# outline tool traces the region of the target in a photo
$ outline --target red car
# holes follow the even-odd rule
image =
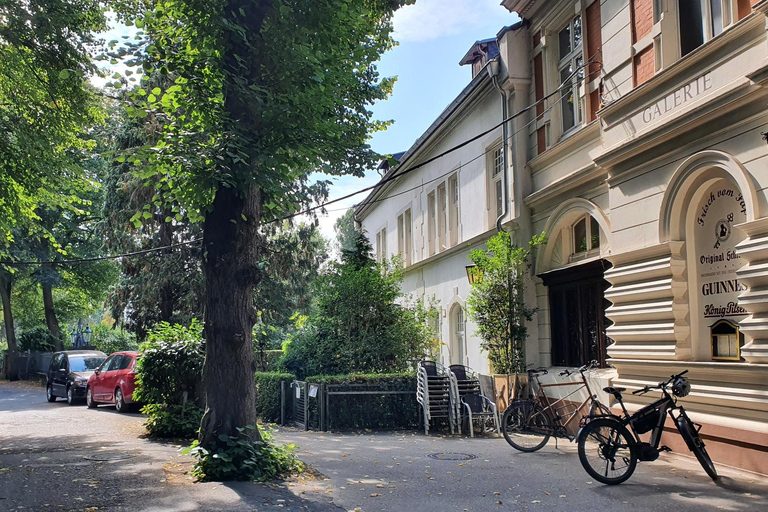
[[[134,380],[136,373],[136,365],[141,353],[133,351],[112,353],[88,379],[86,393],[86,403],[89,408],[95,408],[100,404],[115,404],[117,411],[122,413],[127,411],[132,401],[135,385]]]

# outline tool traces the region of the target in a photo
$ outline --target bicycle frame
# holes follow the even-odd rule
[[[576,436],[567,433],[567,428],[571,424],[578,414],[588,403],[596,400],[583,371],[581,373],[581,382],[559,382],[548,384],[541,384],[537,374],[532,375],[533,379],[536,383],[538,389],[533,399],[538,400],[543,409],[532,416],[533,417],[539,414],[549,414],[549,418],[553,420],[555,427],[560,430],[552,433],[558,434],[572,441]],[[561,416],[558,412],[570,406],[570,401],[566,405],[566,400],[583,389],[587,390],[587,398],[577,407],[571,412],[566,413]],[[545,390],[549,388],[562,387],[567,386],[579,386],[565,396],[553,401],[546,394]],[[562,420],[563,416],[567,418],[564,423]]]

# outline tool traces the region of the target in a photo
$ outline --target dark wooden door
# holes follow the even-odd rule
[[[605,316],[606,307],[610,304],[604,297],[604,293],[610,284],[604,279],[604,272],[611,264],[603,259],[570,268],[542,274],[542,278],[549,291],[552,354],[552,364],[558,366],[577,367],[596,359],[602,367],[606,365],[606,349],[608,342],[605,331],[609,322]]]

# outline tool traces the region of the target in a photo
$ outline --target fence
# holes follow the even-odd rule
[[[310,429],[324,431],[331,429],[386,428],[417,428],[420,420],[416,398],[415,384],[408,389],[397,389],[399,384],[386,382],[372,383],[313,383],[309,381],[294,381],[291,385],[293,404],[292,409],[293,421],[295,425],[306,430]]]
[[[27,380],[34,379],[47,372],[50,363],[53,356],[53,352],[38,352],[34,351],[16,352],[4,351],[3,356],[3,373],[7,376],[10,358],[16,357],[17,378],[23,380]]]

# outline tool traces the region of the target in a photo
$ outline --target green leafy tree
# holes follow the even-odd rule
[[[172,86],[138,90],[129,111],[139,117],[158,115],[160,136],[151,151],[132,152],[125,160],[140,168],[139,175],[162,191],[161,202],[177,201],[191,222],[203,221],[203,268],[205,275],[205,325],[206,353],[204,379],[206,410],[200,433],[201,446],[213,447],[218,436],[237,436],[240,428],[256,423],[255,394],[253,382],[252,328],[258,318],[252,295],[262,276],[259,240],[262,226],[326,196],[328,182],[309,183],[310,172],[320,171],[330,175],[361,174],[378,160],[367,144],[370,132],[385,125],[371,120],[370,103],[387,97],[393,81],[380,79],[375,64],[382,52],[391,47],[391,13],[408,0],[143,0],[132,5],[137,27],[144,29],[149,44],[139,49],[144,68],[165,74],[173,80]],[[159,206],[153,204],[133,220],[139,222]],[[247,434],[258,441],[258,430],[252,429]]]
[[[432,334],[429,330],[424,308],[405,304],[400,288],[402,273],[398,266],[393,264],[378,264],[372,259],[370,242],[362,232],[357,234],[354,249],[343,251],[341,263],[333,263],[319,279],[316,286],[317,310],[311,317],[306,327],[286,347],[286,353],[281,364],[290,372],[301,377],[320,374],[331,375],[359,372],[366,373],[393,373],[407,370],[413,361],[421,358],[427,351]]]
[[[358,231],[355,225],[354,212],[354,208],[349,208],[344,215],[338,218],[334,224],[334,230],[336,235],[335,246],[339,253],[340,254],[346,251],[354,250],[356,237],[357,237]]]
[[[527,307],[524,298],[526,272],[529,267],[528,259],[531,249],[542,243],[544,235],[540,235],[531,240],[529,249],[513,245],[509,233],[501,231],[486,243],[487,250],[478,249],[471,251],[469,257],[482,279],[473,285],[467,301],[469,316],[477,324],[482,348],[487,351],[493,372],[503,374],[525,372],[525,343],[527,336],[527,322],[531,321],[537,309]]]

